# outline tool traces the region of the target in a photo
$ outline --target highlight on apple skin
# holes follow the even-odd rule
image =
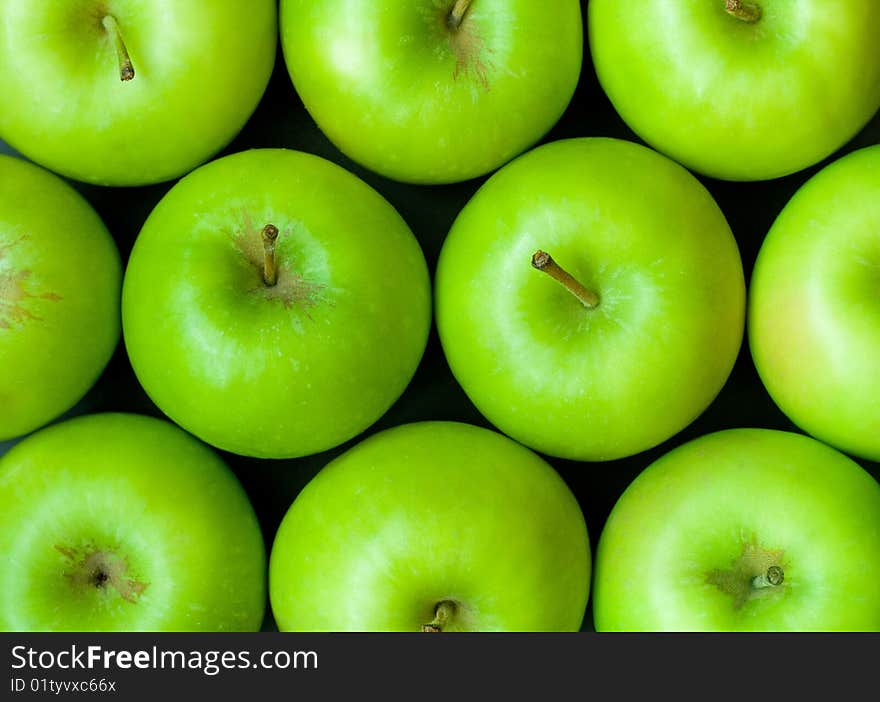
[[[591,558],[586,524],[577,500],[553,468],[534,453],[496,432],[462,423],[429,421],[403,425],[370,436],[328,464],[297,496],[280,525],[272,546],[269,571],[270,603],[277,624],[282,631],[576,631],[581,626],[589,593]]]
[[[121,328],[119,319],[122,265],[116,243],[93,207],[60,177],[22,159],[0,154],[0,441],[18,437],[40,428],[73,407],[99,379],[118,344]]]
[[[474,404],[497,428],[521,443],[549,455],[584,461],[602,461],[631,455],[653,447],[682,430],[706,409],[721,390],[734,365],[742,343],[745,312],[745,281],[738,246],[721,210],[707,190],[685,168],[643,146],[616,139],[586,138],[552,142],[524,154],[494,174],[459,213],[442,247],[435,278],[435,311],[440,340],[453,374]]]
[[[675,448],[646,468],[630,485],[615,504],[600,536],[595,563],[593,609],[596,631],[879,631],[880,623],[880,485],[864,468],[837,450],[802,434],[766,429],[730,429],[706,435]]]
[[[265,547],[254,509],[233,473],[214,452],[169,422],[141,415],[104,413],[67,420],[30,435],[0,459],[0,631],[259,631],[266,608]]]
[[[809,434],[848,453],[880,462],[880,240],[877,233],[880,220],[880,147],[874,146],[855,151],[825,167],[798,190],[775,220],[760,249],[751,278],[748,317],[749,345],[756,369],[770,396],[791,421]]]

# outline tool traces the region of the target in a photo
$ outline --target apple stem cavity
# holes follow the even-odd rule
[[[264,250],[264,263],[263,278],[264,284],[268,287],[274,287],[277,283],[277,272],[275,251],[276,241],[279,234],[278,228],[272,224],[267,224],[263,229],[261,233]]]
[[[115,45],[119,64],[120,76],[120,80],[124,82],[132,80],[135,76],[135,72],[126,46],[122,37],[121,31],[115,18],[111,15],[105,15],[102,20],[102,24],[104,28],[113,40]]]
[[[725,0],[725,9],[727,13],[741,21],[748,23],[755,23],[759,21],[762,15],[762,11],[759,5],[754,3],[744,2],[741,0]]]
[[[598,295],[584,286],[555,262],[551,255],[539,249],[532,255],[531,265],[538,270],[545,272],[562,285],[570,292],[588,309],[595,309],[599,304],[600,300]]]
[[[782,568],[776,565],[769,567],[765,573],[754,577],[751,582],[751,586],[755,589],[762,589],[770,587],[777,587],[783,583],[784,579],[784,572]]]
[[[428,633],[437,633],[442,632],[444,628],[456,611],[456,604],[449,600],[443,600],[436,605],[434,619],[430,623],[422,625],[421,631]]]
[[[68,568],[63,574],[70,584],[80,591],[84,589],[113,590],[125,601],[135,605],[150,583],[140,582],[128,577],[129,566],[127,560],[110,550],[100,550],[91,546],[83,549],[70,548],[55,544],[55,549],[65,558]]]
[[[472,4],[472,0],[456,0],[456,1],[447,18],[447,24],[450,30],[457,31],[461,25]]]

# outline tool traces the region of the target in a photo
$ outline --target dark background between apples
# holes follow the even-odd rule
[[[303,107],[289,79],[279,45],[275,69],[261,104],[239,135],[219,156],[251,148],[282,147],[310,152],[326,158],[354,172],[384,195],[406,220],[420,242],[432,273],[445,237],[458,212],[487,178],[446,186],[414,186],[397,183],[367,171],[341,154],[323,135]],[[434,327],[426,351],[410,386],[392,408],[364,434],[331,451],[295,460],[258,460],[222,453],[250,496],[262,527],[268,555],[277,526],[299,491],[327,462],[370,434],[399,424],[430,419],[460,421],[490,427],[454,380],[445,359]],[[778,409],[760,383],[745,340],[734,369],[719,395],[703,414],[686,429],[655,448],[632,457],[604,463],[586,463],[548,458],[574,492],[584,512],[594,552],[602,527],[618,497],[639,472],[664,453],[689,440],[713,431],[737,427],[759,427],[799,431]],[[798,188],[824,165],[857,148],[880,143],[880,113],[851,142],[820,164],[791,176],[772,181],[744,184],[699,178],[718,201],[736,237],[740,249],[747,281],[763,238],[781,209]],[[602,136],[640,141],[620,119],[598,83],[586,45],[586,4],[583,0],[585,53],[580,82],[568,110],[541,143],[571,137]],[[72,183],[98,211],[114,236],[125,262],[144,220],[174,182],[142,188],[106,188]],[[128,361],[122,341],[107,368],[88,395],[64,417],[107,411],[124,411],[163,416],[140,387]],[[880,481],[880,463],[856,459],[870,473]],[[588,606],[582,629],[592,631],[592,613]],[[276,629],[268,606],[263,629]],[[16,441],[0,442],[0,456],[8,450]],[[12,153],[12,149],[0,140],[0,153]]]

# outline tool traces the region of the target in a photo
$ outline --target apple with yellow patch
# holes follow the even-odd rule
[[[779,215],[762,244],[751,279],[748,318],[749,344],[757,371],[773,400],[798,427],[815,437],[853,455],[880,462],[880,256],[880,145],[857,150],[825,167],[802,186]]]

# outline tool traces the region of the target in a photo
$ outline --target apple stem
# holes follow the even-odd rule
[[[115,44],[120,70],[120,80],[124,82],[134,78],[135,73],[127,48],[123,40],[119,26],[115,18],[111,15],[107,15],[103,17],[102,24],[105,29],[113,39]]]
[[[548,274],[555,280],[561,284],[570,292],[588,309],[595,309],[599,304],[600,300],[598,295],[585,287],[565,270],[558,265],[550,255],[542,250],[538,250],[532,256],[531,263],[533,267]]]
[[[760,6],[754,3],[744,2],[741,0],[725,0],[725,9],[727,13],[740,20],[747,23],[755,23],[760,20],[762,13]]]
[[[456,608],[456,604],[449,600],[443,600],[436,605],[434,619],[430,623],[422,625],[421,631],[428,633],[437,633],[442,632],[444,627],[455,612]]]
[[[755,589],[761,589],[771,587],[776,587],[782,584],[784,580],[784,572],[781,567],[774,565],[769,567],[765,573],[754,577],[751,582],[751,586]]]
[[[458,30],[471,6],[473,0],[456,0],[456,1],[449,14],[447,20],[448,27],[452,30]]]
[[[267,224],[263,229],[261,234],[264,250],[264,262],[263,279],[265,286],[272,287],[277,284],[277,273],[275,251],[276,240],[279,234],[278,228],[272,224]]]

